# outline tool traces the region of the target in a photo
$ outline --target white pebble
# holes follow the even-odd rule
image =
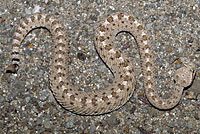
[[[36,5],[32,11],[32,13],[36,13],[40,12],[41,7],[38,5]]]
[[[27,14],[31,14],[31,10],[26,8],[25,9],[25,13]]]

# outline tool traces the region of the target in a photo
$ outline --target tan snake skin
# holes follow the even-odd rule
[[[158,109],[170,109],[176,106],[179,102],[182,96],[183,88],[189,86],[193,79],[195,67],[194,63],[188,63],[186,64],[175,72],[175,80],[176,82],[172,91],[172,96],[167,99],[162,99],[158,94],[154,86],[154,67],[151,42],[148,38],[148,35],[144,25],[132,15],[124,13],[118,13],[110,16],[103,21],[96,31],[96,49],[103,60],[111,69],[114,74],[115,78],[113,85],[108,87],[104,90],[87,92],[80,91],[72,86],[67,78],[67,65],[66,61],[68,49],[67,44],[68,46],[67,36],[63,25],[58,19],[51,15],[41,14],[35,14],[28,17],[21,23],[14,34],[13,41],[12,60],[15,67],[19,65],[20,61],[20,53],[21,51],[20,46],[22,41],[29,32],[34,28],[43,27],[47,28],[51,33],[54,41],[53,52],[50,69],[51,74],[50,78],[52,86],[52,91],[55,97],[62,106],[73,113],[84,115],[97,115],[107,113],[119,108],[127,102],[132,95],[134,91],[136,81],[135,78],[134,67],[126,55],[119,51],[113,44],[113,40],[117,33],[124,31],[128,32],[135,37],[140,51],[141,58],[144,77],[144,81],[145,93],[150,103]]]

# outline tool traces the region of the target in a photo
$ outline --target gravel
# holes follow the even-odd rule
[[[199,42],[200,38],[200,1],[196,0],[186,1],[188,0],[166,1],[155,0],[149,1],[108,0],[110,1],[96,0],[88,0],[84,1],[76,0],[48,0],[30,1],[18,0],[16,1],[4,0],[0,4],[0,134],[15,133],[40,133],[45,134],[49,133],[96,134],[113,134],[118,133],[129,134],[174,134],[200,134],[200,46]],[[5,73],[5,68],[11,63],[10,58],[10,54],[12,46],[12,37],[15,30],[20,21],[30,14],[41,12],[53,14],[61,17],[70,41],[70,59],[67,59],[69,64],[69,77],[72,83],[84,91],[101,90],[113,83],[114,78],[109,70],[99,58],[94,48],[95,30],[99,25],[101,20],[107,16],[118,11],[129,12],[141,20],[146,26],[153,46],[155,63],[156,75],[156,86],[160,95],[167,98],[171,95],[170,91],[173,86],[173,74],[174,70],[181,66],[186,59],[195,62],[197,66],[196,76],[193,83],[184,93],[181,101],[175,108],[165,111],[161,111],[151,106],[146,99],[144,93],[143,78],[137,44],[131,35],[123,33],[119,34],[114,41],[116,46],[120,48],[123,52],[127,54],[135,65],[137,85],[134,93],[129,102],[121,108],[113,112],[104,115],[96,116],[82,116],[74,114],[61,107],[54,98],[50,89],[49,74],[49,63],[51,55],[52,38],[47,30],[41,29],[36,29],[27,36],[22,45],[22,62],[19,69],[18,74],[9,74]]]

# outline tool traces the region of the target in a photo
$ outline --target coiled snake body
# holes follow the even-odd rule
[[[151,43],[144,25],[132,15],[124,13],[118,13],[110,16],[103,21],[96,31],[96,49],[103,60],[110,68],[113,71],[115,78],[114,84],[103,90],[87,92],[80,91],[72,86],[67,78],[67,65],[66,61],[68,48],[68,44],[67,37],[62,24],[59,20],[51,15],[43,14],[35,14],[28,17],[21,23],[14,34],[12,56],[13,65],[18,66],[20,62],[20,46],[22,41],[33,28],[44,27],[50,31],[53,37],[53,53],[50,68],[51,75],[50,79],[52,86],[52,92],[60,104],[68,110],[75,113],[85,115],[98,115],[113,111],[126,103],[133,94],[136,81],[135,78],[134,68],[128,57],[118,50],[113,43],[113,39],[116,35],[118,33],[122,31],[126,31],[133,35],[137,41],[141,56],[144,79],[145,94],[151,104],[159,109],[168,109],[172,108],[178,104],[182,96],[183,88],[188,86],[192,82],[194,74],[195,65],[192,63],[185,64],[182,68],[176,70],[175,77],[176,82],[172,91],[172,96],[167,99],[162,99],[158,94],[154,86],[154,69]]]

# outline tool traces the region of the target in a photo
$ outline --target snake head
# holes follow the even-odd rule
[[[180,84],[182,87],[187,87],[191,84],[193,80],[195,75],[196,65],[194,63],[190,62],[191,63],[185,63],[183,67],[182,67],[177,70],[176,69],[175,75],[175,79],[176,83]]]
[[[184,66],[191,70],[195,75],[196,66],[197,65],[192,62],[188,62],[190,63],[185,63]]]

